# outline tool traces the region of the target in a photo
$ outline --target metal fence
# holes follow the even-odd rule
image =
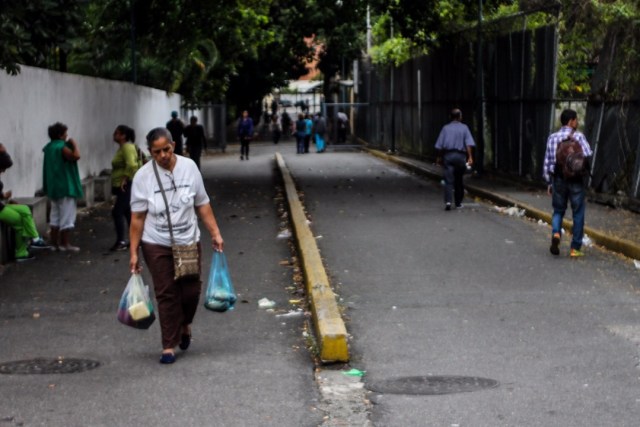
[[[536,179],[541,176],[546,138],[551,128],[554,115],[554,101],[556,42],[556,27],[546,27],[533,31],[525,30],[485,40],[482,45],[482,69],[477,69],[478,43],[465,41],[408,62],[397,68],[381,70],[364,63],[361,67],[360,101],[370,104],[365,115],[360,115],[354,127],[358,137],[375,146],[416,156],[429,158],[435,155],[433,146],[442,126],[448,122],[449,111],[455,106],[463,110],[463,119],[470,127],[478,142],[482,167]]]

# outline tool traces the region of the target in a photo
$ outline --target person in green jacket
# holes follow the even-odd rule
[[[50,141],[44,148],[43,179],[43,191],[51,201],[50,224],[51,231],[50,240],[55,250],[75,252],[79,252],[80,248],[70,244],[70,235],[75,225],[77,211],[76,200],[84,197],[77,162],[80,158],[80,153],[77,142],[67,136],[68,127],[63,123],[57,122],[47,128]]]
[[[125,125],[120,125],[116,127],[113,136],[113,141],[119,145],[119,147],[112,160],[112,171],[111,176],[112,194],[116,196],[116,200],[112,210],[112,215],[114,222],[116,233],[116,243],[111,247],[110,251],[123,251],[128,249],[129,245],[125,240],[126,224],[130,224],[131,220],[131,210],[130,206],[131,194],[131,183],[135,174],[141,165],[141,161],[139,151],[135,145],[135,131],[131,128]]]

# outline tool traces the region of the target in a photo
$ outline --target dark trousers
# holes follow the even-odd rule
[[[170,349],[176,347],[180,342],[183,327],[192,323],[198,306],[201,289],[201,282],[200,278],[176,281],[173,279],[174,275],[173,256],[171,247],[162,246],[142,242],[142,252],[147,266],[151,274],[158,307],[158,314],[160,323],[163,349]],[[199,261],[199,267],[201,271],[201,247],[198,243]]]
[[[130,183],[126,186],[124,191],[117,187],[112,187],[112,195],[116,196],[115,204],[112,209],[112,217],[113,217],[116,234],[117,242],[124,242],[126,233],[126,225],[131,223],[131,211],[130,207],[131,191],[131,186]]]
[[[466,168],[466,162],[467,158],[466,153],[455,151],[451,151],[443,154],[445,188],[444,189],[444,199],[445,203],[450,203],[455,202],[455,206],[459,206],[462,202],[464,195],[463,175],[464,175]]]
[[[310,142],[311,138],[311,134],[305,134],[304,137],[304,153],[309,153]]]
[[[248,159],[249,154],[249,150],[250,138],[242,137],[240,138],[241,146],[241,156],[246,156]]]
[[[305,133],[297,131],[299,132],[296,132],[296,140],[297,154],[303,154],[304,152],[304,134]]]
[[[199,170],[200,168],[200,161],[202,149],[198,147],[198,148],[195,147],[190,149],[189,154],[190,158],[195,162],[198,168]]]
[[[272,139],[274,144],[278,144],[281,137],[281,131],[279,130],[273,130],[272,133]]]

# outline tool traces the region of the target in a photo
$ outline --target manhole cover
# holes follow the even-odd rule
[[[0,374],[13,374],[18,375],[41,374],[63,374],[83,372],[94,369],[100,366],[100,362],[84,359],[62,358],[47,359],[45,358],[34,359],[8,362],[0,364]]]
[[[416,376],[414,377],[402,377],[393,379],[374,381],[367,383],[368,389],[375,392],[390,394],[429,395],[438,395],[459,393],[475,391],[497,387],[500,384],[495,380],[477,377],[455,376]]]

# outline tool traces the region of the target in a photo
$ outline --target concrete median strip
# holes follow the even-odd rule
[[[291,175],[282,156],[276,152],[276,161],[284,182],[290,216],[302,263],[307,292],[312,311],[315,330],[319,346],[320,358],[323,362],[347,362],[349,358],[346,327],[339,311],[334,293],[331,287],[314,237],[306,221],[306,217]]]

